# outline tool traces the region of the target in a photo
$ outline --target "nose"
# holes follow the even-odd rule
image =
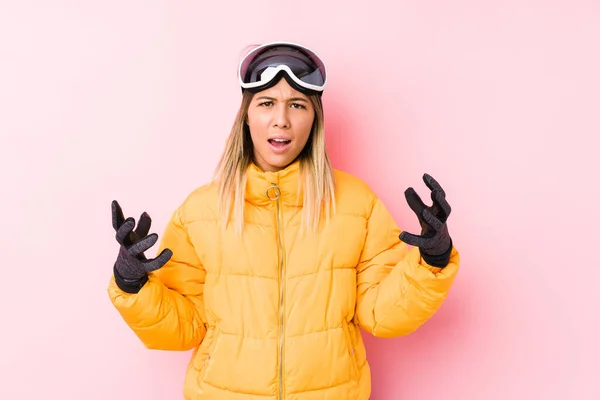
[[[290,127],[290,122],[288,112],[289,111],[287,105],[284,103],[282,103],[277,105],[274,110],[273,121],[274,127],[282,129]]]

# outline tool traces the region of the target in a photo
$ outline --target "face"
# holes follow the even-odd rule
[[[312,104],[308,97],[292,88],[285,79],[281,79],[275,86],[254,94],[248,110],[248,123],[254,150],[254,160],[257,166],[264,171],[276,172],[286,167],[296,159],[303,149],[309,138],[315,114]]]

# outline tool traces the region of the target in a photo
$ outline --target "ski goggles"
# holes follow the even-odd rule
[[[242,91],[247,90],[255,93],[273,86],[283,77],[295,89],[306,94],[322,94],[327,80],[326,67],[322,60],[311,50],[301,45],[285,42],[273,42],[256,47],[246,54],[239,64],[238,76]]]

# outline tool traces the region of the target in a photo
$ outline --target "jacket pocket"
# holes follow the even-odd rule
[[[209,327],[207,331],[206,335],[203,341],[200,345],[199,349],[195,357],[194,365],[198,372],[198,383],[201,383],[204,379],[206,372],[209,367],[214,349],[218,338],[219,332],[218,327]]]
[[[355,354],[356,354],[354,342],[350,333],[349,327],[347,322],[344,318],[342,322],[342,327],[344,332],[346,344],[347,345],[348,355],[350,359],[351,366],[352,380],[357,380],[359,376],[359,371],[357,362]]]

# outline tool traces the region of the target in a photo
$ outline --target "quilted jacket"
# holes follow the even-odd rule
[[[244,231],[241,240],[232,227],[221,231],[216,185],[208,184],[194,190],[174,212],[160,240],[159,250],[170,248],[174,255],[165,266],[151,274],[147,282],[136,295],[122,292],[111,277],[108,289],[110,299],[125,321],[148,349],[193,350],[184,381],[183,395],[186,400],[367,400],[371,394],[371,377],[360,329],[379,337],[395,337],[413,332],[434,314],[446,298],[459,268],[459,254],[453,247],[449,264],[443,270],[426,264],[416,247],[410,247],[399,240],[400,230],[383,204],[366,183],[351,175],[335,169],[337,212],[333,220],[315,235],[299,235],[303,193],[298,187],[300,169],[297,162],[278,172],[263,172],[253,165],[248,168]],[[266,194],[271,185],[276,185],[281,194],[274,200]]]

